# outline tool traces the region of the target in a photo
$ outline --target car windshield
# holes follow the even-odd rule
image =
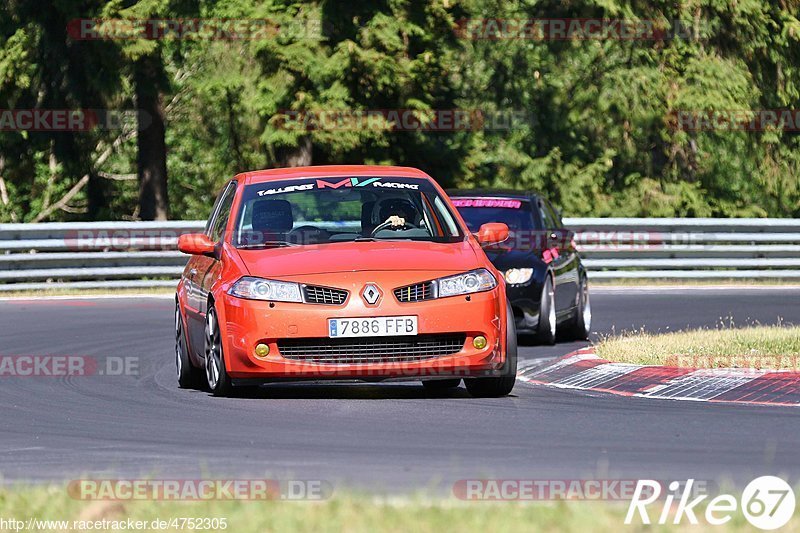
[[[244,190],[232,241],[238,248],[252,248],[317,244],[371,240],[408,240],[438,242],[457,242],[464,238],[455,218],[436,189],[428,180],[415,178],[383,177],[361,177],[311,178],[269,182],[249,185]]]
[[[529,201],[518,199],[492,198],[455,198],[453,203],[471,231],[476,232],[484,223],[497,222],[505,223],[511,232],[537,230],[543,229],[536,222],[532,215]]]

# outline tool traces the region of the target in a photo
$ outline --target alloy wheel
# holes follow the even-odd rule
[[[178,379],[180,379],[183,368],[182,353],[184,349],[183,342],[183,327],[179,309],[176,305],[175,316],[175,331],[176,335],[175,344],[176,366]]]
[[[555,336],[556,332],[556,319],[555,296],[555,291],[551,283],[548,288],[548,292],[547,296],[549,304],[548,315],[548,325],[550,332],[551,336]]]
[[[221,357],[220,336],[217,324],[216,316],[213,310],[209,310],[207,314],[205,333],[205,356],[206,360],[205,365],[206,375],[209,387],[214,391],[219,383],[220,373]]]
[[[583,317],[583,324],[587,335],[589,334],[591,327],[592,316],[591,305],[589,294],[588,284],[585,281],[582,285],[582,294],[581,296],[583,300],[582,311]]]

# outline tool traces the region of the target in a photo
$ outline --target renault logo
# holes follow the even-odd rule
[[[361,292],[361,296],[365,302],[369,305],[376,305],[381,297],[382,294],[380,290],[376,285],[372,284],[367,284]]]

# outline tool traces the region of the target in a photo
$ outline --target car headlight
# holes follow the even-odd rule
[[[510,284],[520,284],[528,282],[531,278],[533,273],[533,268],[513,268],[505,271],[504,276],[505,280]]]
[[[481,292],[491,290],[497,286],[497,282],[493,275],[486,269],[479,269],[462,274],[437,279],[438,297],[444,297]]]
[[[291,282],[286,282],[253,277],[243,277],[236,282],[228,291],[229,294],[240,298],[259,300],[291,302],[303,302],[299,284]]]

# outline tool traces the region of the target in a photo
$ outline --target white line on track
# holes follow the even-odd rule
[[[615,294],[619,293],[632,294],[654,294],[666,292],[694,292],[698,291],[745,292],[778,291],[800,291],[800,285],[696,285],[674,286],[616,286],[590,285],[590,292],[598,294]]]
[[[42,447],[24,447],[20,448],[16,448],[0,450],[0,453],[13,453],[25,451],[32,451],[43,450],[46,448]]]
[[[553,357],[541,358],[539,359],[527,360],[519,364],[517,368],[517,379],[524,381],[523,374],[546,366],[554,362],[558,357],[554,356]]]
[[[0,302],[5,301],[13,301],[15,302],[30,301],[87,300],[100,300],[139,299],[174,299],[174,294],[125,294],[121,295],[107,294],[100,294],[98,295],[64,295],[40,296],[0,297]]]

